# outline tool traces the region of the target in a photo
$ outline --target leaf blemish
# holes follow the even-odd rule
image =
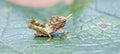
[[[105,23],[100,23],[102,24],[98,24],[98,28],[99,27],[104,30],[107,29],[108,29],[109,25]]]

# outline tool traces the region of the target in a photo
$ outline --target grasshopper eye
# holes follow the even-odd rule
[[[59,21],[57,18],[56,21]]]
[[[65,22],[66,22],[66,19],[63,19],[60,21]]]
[[[63,21],[63,22],[67,22],[65,21],[67,20]]]

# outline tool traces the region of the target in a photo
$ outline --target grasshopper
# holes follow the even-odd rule
[[[28,24],[28,28],[31,29],[35,30],[36,32],[33,34],[36,36],[47,36],[50,38],[46,41],[50,41],[52,38],[51,34],[57,31],[58,30],[60,30],[62,34],[66,35],[68,32],[65,32],[63,28],[66,22],[72,15],[73,14],[69,14],[67,17],[59,16],[52,16],[51,15],[49,24],[46,24],[39,22],[32,17],[32,18]]]

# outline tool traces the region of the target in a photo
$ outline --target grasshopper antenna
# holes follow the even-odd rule
[[[68,19],[71,17],[72,17],[72,13],[70,14],[65,18]]]

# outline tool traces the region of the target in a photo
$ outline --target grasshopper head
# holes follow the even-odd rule
[[[52,16],[50,19],[50,24],[56,27],[56,28],[60,28],[64,27],[64,26],[66,22],[72,15],[72,14],[68,15],[67,17],[59,16]]]
[[[53,24],[57,24],[64,23],[68,20],[64,17],[62,16],[52,16],[50,19],[50,23]]]
[[[61,23],[65,23],[72,15],[73,14],[69,14],[67,17],[59,16],[52,16],[50,19],[50,23],[52,24]]]

